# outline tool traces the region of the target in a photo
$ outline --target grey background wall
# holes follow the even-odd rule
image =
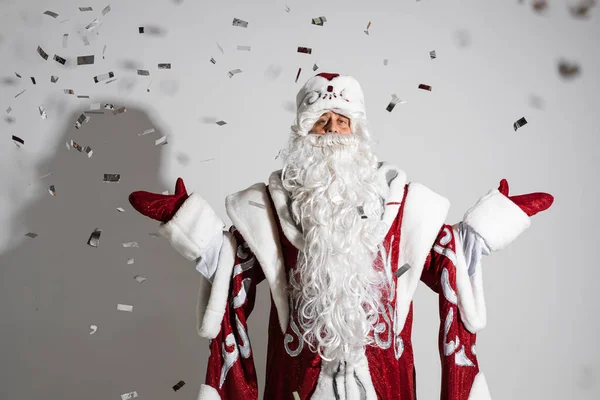
[[[189,189],[204,196],[228,224],[224,196],[268,178],[270,172],[281,167],[278,151],[287,145],[295,96],[316,63],[321,71],[353,74],[362,83],[378,156],[405,169],[410,180],[421,182],[452,201],[448,223],[458,222],[478,198],[507,178],[513,195],[544,190],[556,196],[552,209],[534,217],[531,228],[504,250],[484,259],[489,325],[478,337],[479,360],[495,399],[596,399],[600,397],[599,326],[595,313],[600,297],[597,290],[598,178],[600,64],[598,8],[592,8],[587,19],[573,18],[568,8],[574,2],[549,1],[546,11],[536,12],[529,1],[311,1],[115,1],[105,16],[106,2],[0,0],[0,109],[2,114],[0,160],[0,399],[118,399],[122,393],[137,391],[141,399],[194,399],[204,377],[208,343],[195,333],[195,309],[199,274],[161,238],[152,237],[158,224],[139,215],[127,203],[131,190],[172,191],[176,177],[183,177]],[[436,296],[423,286],[416,294],[414,336],[419,399],[439,397],[438,316]],[[261,291],[249,326],[262,385],[269,299],[266,285]],[[128,108],[126,113],[95,115],[79,131],[72,125],[94,102]],[[580,64],[581,72],[570,80],[561,76],[557,67],[561,58]],[[71,140],[94,149],[91,158],[64,145]],[[98,249],[85,244],[95,228],[103,229]],[[113,70],[117,81],[94,83],[93,77]],[[76,56],[95,54],[95,64],[76,66]],[[104,173],[121,173],[121,183],[102,183]],[[385,110],[394,92],[403,101],[390,113]],[[522,116],[529,122],[516,132],[511,125]],[[233,17],[248,21],[248,28],[232,27]],[[134,305],[133,313],[117,311],[117,303]],[[84,28],[96,17],[103,23],[90,32]],[[326,16],[325,26],[311,25],[311,18]],[[168,134],[168,144],[155,147],[154,140]],[[39,45],[50,55],[46,62],[35,50]],[[64,66],[52,60],[54,53],[68,59]],[[122,242],[139,241],[139,248],[123,248]],[[187,384],[176,393],[171,387],[181,379]],[[14,134],[26,142],[18,148],[11,141]],[[311,55],[296,52],[298,46],[313,48]],[[172,63],[171,70],[158,70],[157,63]],[[226,72],[238,68],[244,72],[229,78]],[[136,69],[150,70],[150,76],[137,76]],[[419,84],[432,85],[432,92],[417,89]],[[42,14],[46,9],[59,14],[56,19]],[[132,278],[139,273],[147,280],[142,284]],[[47,111],[47,119],[40,118],[39,105]],[[252,46],[250,52],[237,50],[238,45]],[[56,187],[56,197],[47,193],[50,184]],[[91,5],[93,12],[79,12],[79,8]],[[155,133],[137,136],[152,127]],[[138,34],[141,25],[150,33]],[[70,34],[64,49],[63,34]]]

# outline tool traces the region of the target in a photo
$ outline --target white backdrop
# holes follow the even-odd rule
[[[420,182],[452,201],[448,223],[456,223],[480,197],[506,177],[514,194],[542,191],[555,195],[553,208],[532,218],[532,227],[506,249],[483,260],[489,325],[478,337],[478,357],[494,399],[596,399],[600,397],[599,326],[595,313],[600,298],[597,287],[600,274],[594,253],[598,240],[598,175],[600,64],[598,8],[592,9],[588,19],[575,19],[564,1],[553,0],[542,14],[535,11],[530,1],[414,0],[354,2],[344,1],[259,1],[123,0],[110,3],[111,11],[102,16],[107,1],[39,0],[0,0],[0,131],[0,223],[0,399],[118,399],[122,393],[136,391],[142,399],[194,399],[204,376],[208,345],[194,330],[198,273],[161,239],[149,236],[158,226],[134,212],[126,198],[133,190],[172,191],[176,177],[183,177],[189,190],[201,193],[226,222],[224,196],[264,180],[282,165],[276,155],[286,146],[297,92],[318,64],[318,72],[340,72],[356,76],[364,89],[371,128],[379,157],[406,170],[409,180]],[[413,331],[419,399],[439,397],[438,318],[437,297],[423,285],[416,294]],[[264,383],[264,354],[269,301],[266,285],[259,295],[250,326],[260,383]],[[127,107],[127,113],[96,115],[78,131],[73,126],[80,114],[98,102]],[[557,66],[561,58],[580,64],[581,72],[571,80],[561,77]],[[91,159],[64,145],[71,139],[94,150]],[[97,250],[85,244],[95,227],[103,230]],[[102,184],[103,173],[121,173],[121,183]],[[93,77],[113,71],[117,81],[94,83]],[[95,64],[76,66],[76,57],[94,54]],[[385,110],[394,92],[403,101],[391,113]],[[118,302],[135,306],[132,314],[116,310]],[[512,124],[523,116],[529,123],[514,132]],[[84,28],[97,17],[103,24],[89,32]],[[248,28],[232,26],[233,17],[248,21]],[[156,147],[153,140],[168,134],[168,144]],[[312,25],[311,18],[326,16],[325,26]],[[126,249],[120,244],[138,240],[140,248]],[[51,59],[55,53],[67,59],[64,67]],[[24,139],[24,147],[13,146],[11,135]],[[175,394],[171,387],[181,379],[187,384]],[[50,55],[46,62],[36,51],[39,45]],[[298,46],[313,48],[311,55],[296,52]],[[157,63],[172,63],[171,70],[158,70]],[[136,69],[149,69],[150,76],[137,76]],[[143,284],[133,280],[136,273],[148,278]],[[238,68],[244,72],[229,78],[228,71]],[[146,136],[136,135],[151,127],[157,131]],[[418,89],[419,83],[432,86],[431,92]],[[39,105],[46,109],[47,119],[40,118]],[[56,196],[49,196],[48,185],[55,185]],[[57,18],[42,14],[46,9],[59,14]],[[237,46],[251,46],[250,52],[237,50]],[[89,325],[99,327],[91,336]],[[78,11],[87,5],[94,11]]]

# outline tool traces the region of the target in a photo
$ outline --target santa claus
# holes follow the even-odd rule
[[[446,400],[482,400],[491,398],[476,356],[475,335],[487,324],[481,273],[481,257],[505,247],[530,226],[530,216],[550,207],[554,198],[545,192],[509,197],[507,180],[501,180],[499,188],[488,191],[454,226],[445,223],[450,202],[419,183],[409,182],[404,172],[389,163],[379,161],[372,151],[361,87],[353,77],[323,72],[309,79],[297,95],[297,112],[282,170],[272,172],[267,185],[261,182],[226,198],[226,210],[234,225],[228,228],[205,200],[196,193],[187,194],[183,181],[178,178],[174,196],[138,191],[130,194],[130,202],[139,213],[162,222],[159,231],[203,275],[198,302],[198,334],[211,340],[206,380],[200,389],[199,400],[256,399],[258,395],[257,379],[246,322],[253,309],[257,284],[266,279],[271,292],[265,399],[412,400],[416,398],[414,362],[411,343],[412,299],[420,279],[439,295],[440,326],[439,347],[442,368],[441,399]]]

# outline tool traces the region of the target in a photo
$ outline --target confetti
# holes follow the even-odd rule
[[[228,76],[231,78],[235,75],[240,73],[243,71],[240,69],[235,69],[233,70],[232,70],[228,72]]]
[[[53,174],[51,173],[53,172],[50,172],[41,177],[38,179],[43,179]]]
[[[6,110],[6,113],[9,114],[10,114],[10,113],[12,110],[13,109],[9,106]]]
[[[149,76],[150,74],[148,70],[138,69],[137,70],[137,75],[145,76]]]
[[[18,94],[14,96],[16,98],[26,91],[26,89],[22,91],[18,93]]]
[[[295,83],[297,83],[301,72],[301,68],[299,68],[297,74],[295,81]]]
[[[30,77],[31,80],[34,85],[36,84],[36,81],[34,77]]]
[[[89,24],[84,28],[88,31],[91,31],[100,25],[101,25],[101,20],[100,22],[99,18],[96,18]]]
[[[294,400],[301,400],[297,391],[294,391],[293,394]]]
[[[263,204],[257,203],[253,201],[248,201],[248,204],[259,208],[266,209],[266,206]]]
[[[92,7],[79,7],[79,10],[83,12],[88,11],[93,11]]]
[[[115,110],[115,106],[111,104],[107,103],[103,105],[104,109]]]
[[[136,242],[123,242],[122,245],[125,248],[138,248],[139,246],[140,245]]]
[[[228,124],[224,121],[220,120],[221,121],[217,121],[216,124],[220,126],[222,126]]]
[[[134,260],[135,262],[134,258],[128,258],[127,263],[127,265],[131,265],[134,264]]]
[[[127,400],[139,397],[136,391],[133,392],[127,393],[122,394],[121,396],[122,400]]]
[[[297,52],[307,54],[312,54],[312,50],[311,48],[303,47],[298,47]]]
[[[163,136],[158,139],[155,140],[155,146],[157,146],[163,144],[167,144],[167,136]]]
[[[87,55],[85,56],[78,56],[77,59],[77,65],[89,65],[94,64],[94,60],[95,56],[93,55]]]
[[[144,32],[144,27],[139,27],[138,30],[140,34],[143,34]]]
[[[386,108],[387,111],[391,112],[396,105],[397,104],[399,103],[402,104],[406,103],[406,101],[401,100],[395,95],[397,94],[392,94],[392,99],[391,101]]]
[[[364,32],[366,35],[369,35],[369,31],[368,31],[371,25],[371,21],[369,21],[366,29]]]
[[[86,146],[84,149],[84,152],[87,154],[88,158],[91,158],[93,153],[93,151],[90,146]]]
[[[216,60],[213,58],[211,58],[210,61],[211,63],[216,64]]]
[[[146,278],[138,274],[139,275],[135,275],[134,278],[138,283],[142,283],[146,281]]]
[[[223,49],[219,44],[220,43],[216,43],[217,47],[218,47],[222,54],[224,54],[224,50]]]
[[[69,94],[73,95],[74,93],[75,92],[71,89],[64,89],[64,94]]]
[[[117,306],[117,310],[122,311],[131,312],[133,311],[133,307],[132,305],[118,304]],[[137,397],[137,396],[138,395],[134,396]]]
[[[516,132],[517,130],[517,129],[523,126],[528,123],[524,117],[522,117],[513,124],[513,127]]]
[[[577,63],[566,61],[568,60],[561,60],[560,62],[559,60],[558,71],[562,78],[573,78],[580,74],[580,67]]]
[[[76,129],[80,129],[82,125],[90,121],[90,117],[84,114],[81,114],[75,123],[75,125]]]
[[[417,87],[420,89],[421,89],[425,90],[430,91],[432,90],[431,86],[423,84],[421,84]]]
[[[249,51],[251,50],[251,46],[247,46],[239,45],[237,46],[237,50],[244,51]]]
[[[16,72],[14,72],[15,74],[18,78],[22,78],[22,76]]]
[[[105,86],[107,84],[109,84],[117,80],[119,78],[114,78],[105,82]]]
[[[290,8],[290,7],[286,5],[286,12],[288,12],[289,13],[291,9]]]
[[[102,53],[102,58],[105,59],[105,52],[107,48],[107,45],[104,45]]]
[[[96,76],[93,78],[95,83],[96,83],[110,79],[114,77],[114,72],[110,71],[110,72]]]
[[[50,16],[54,18],[57,18],[58,16],[58,14],[54,12],[47,10],[49,11],[45,11],[43,14]]]
[[[91,114],[100,115],[104,115],[104,112],[102,111],[84,111],[85,114]]]
[[[158,69],[171,69],[171,63],[159,63],[158,65]]]
[[[318,68],[317,64],[315,63],[313,66],[313,71],[316,71]]]
[[[77,98],[83,98],[88,99],[90,98],[89,95],[77,95]]]
[[[434,50],[432,51],[430,51],[430,59],[435,59],[436,57],[436,51]]]
[[[101,233],[101,229],[96,228],[91,234],[88,240],[87,244],[92,247],[98,247],[100,237]]]
[[[51,78],[51,83],[56,83],[58,81],[59,77],[52,75]]]
[[[47,115],[46,111],[43,106],[44,105],[39,105],[38,108],[40,115],[42,119],[47,119]]]
[[[12,139],[13,141],[18,143],[15,143],[19,147],[20,147],[19,144],[17,144],[20,143],[20,144],[24,145],[24,140],[14,135],[12,135]]]
[[[71,146],[80,152],[84,151],[83,150],[81,146],[72,140],[71,141]]]
[[[38,46],[37,49],[38,54],[45,60],[49,59],[48,58],[48,54],[40,47],[42,46]]]
[[[118,109],[112,111],[113,113],[113,115],[121,114],[126,112],[127,111],[126,107],[122,107]]]
[[[113,183],[114,182],[119,182],[120,180],[120,174],[103,174],[103,182]]]
[[[150,92],[150,87],[152,83],[152,81],[151,81],[148,86],[147,88],[147,92]]]
[[[63,43],[63,48],[67,48],[67,42],[69,34],[63,34],[63,40],[62,45]]]
[[[66,59],[65,59],[61,57],[56,54],[55,54],[53,58],[53,60],[63,65],[67,64],[66,63]]]
[[[388,65],[388,59],[384,59],[383,61],[383,65],[386,66]]]
[[[148,233],[149,236],[157,238],[161,236],[157,233]]]
[[[89,335],[93,335],[97,330],[97,326],[95,325],[90,325],[91,332],[90,330]]]
[[[588,12],[592,7],[596,5],[594,0],[579,0],[578,4],[572,5],[569,8],[571,15],[576,18],[585,18],[589,17]]]
[[[122,207],[118,207],[117,210],[117,211],[121,212],[125,212],[125,211]]]
[[[155,132],[155,129],[154,128],[150,128],[142,132],[137,134],[137,136],[142,136]]]
[[[540,12],[542,12],[546,10],[548,6],[547,0],[535,0],[532,2],[532,6],[535,11],[539,13]]]
[[[397,278],[401,277],[404,273],[410,269],[412,267],[407,263],[394,272],[394,274]]]
[[[182,388],[185,384],[185,382],[181,380],[177,383],[177,384],[173,386],[173,390],[176,391],[177,391]]]
[[[322,16],[323,17],[317,17],[312,19],[312,24],[320,26],[323,26],[324,23],[327,22],[326,18]]]
[[[108,5],[102,10],[102,14],[103,16],[105,15],[109,12],[111,11],[111,7],[112,6]]]
[[[248,22],[242,20],[234,17],[232,25],[235,26],[240,27],[247,28],[248,24]]]
[[[24,235],[27,237],[34,238],[38,236],[38,234],[31,232],[28,233]]]

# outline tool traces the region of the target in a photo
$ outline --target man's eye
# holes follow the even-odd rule
[[[320,120],[319,123],[320,124],[326,123],[328,121],[324,120]]]
[[[344,124],[348,122],[344,120],[340,120],[340,123],[344,123]]]

